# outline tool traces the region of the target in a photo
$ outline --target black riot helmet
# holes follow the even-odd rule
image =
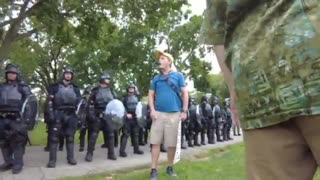
[[[63,79],[67,81],[70,81],[66,79],[65,78],[65,73],[71,73],[72,75],[71,81],[73,78],[74,72],[73,68],[69,67],[65,67],[63,70]]]
[[[201,102],[208,102],[208,97],[206,96],[202,96],[201,98]]]
[[[103,83],[102,84],[104,83],[109,84],[105,82],[107,81],[105,80],[111,80],[111,77],[108,73],[104,72],[104,74],[103,72],[99,78],[99,83]]]
[[[128,93],[130,88],[134,88],[134,93],[137,95],[139,95],[139,91],[136,85],[134,84],[136,83],[130,82],[127,84],[127,88],[126,89]]]
[[[5,79],[8,80],[8,75],[6,74],[10,73],[14,73],[17,74],[16,81],[20,80],[19,79],[20,72],[18,66],[14,64],[8,64],[7,66],[6,64],[5,71]]]
[[[19,74],[18,66],[14,64],[9,64],[5,67],[5,71],[6,75],[8,73],[14,73]]]

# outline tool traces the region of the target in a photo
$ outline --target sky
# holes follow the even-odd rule
[[[206,1],[204,0],[188,0],[191,6],[190,9],[191,9],[193,14],[198,15],[202,15],[204,10],[205,10],[206,6]],[[217,61],[216,57],[212,52],[207,54],[205,60],[209,62],[211,62],[212,66],[213,69],[212,69],[211,73],[215,73],[215,74],[220,72],[220,68]]]
[[[204,0],[188,0],[189,4],[192,5],[188,8],[192,10],[192,14],[197,15],[202,15],[206,7],[206,1]],[[211,53],[207,53],[207,54],[204,60],[208,62],[211,62],[212,69],[211,73],[215,74],[220,73],[220,68],[217,61],[216,56],[215,56],[212,51]],[[191,81],[187,79],[186,81],[187,83],[187,88],[190,92],[191,91],[195,90],[193,81]],[[160,50],[164,50],[168,47],[159,47]]]

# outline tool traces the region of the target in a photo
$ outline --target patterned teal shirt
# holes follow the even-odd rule
[[[293,117],[301,115],[311,115],[320,114],[320,0],[267,0],[263,1],[255,0],[207,0],[208,5],[205,16],[206,16],[203,27],[204,39],[210,39],[205,43],[215,45],[224,44],[226,48],[226,61],[232,72],[238,98],[237,103],[241,122],[243,129],[252,129],[265,127],[286,121]]]

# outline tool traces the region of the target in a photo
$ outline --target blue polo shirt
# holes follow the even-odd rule
[[[182,104],[176,92],[170,86],[166,81],[164,77],[160,74],[157,74],[152,80],[150,90],[156,91],[155,92],[155,110],[161,112],[180,112],[182,108]],[[183,75],[179,72],[170,72],[168,75],[169,81],[179,90],[179,94],[181,91],[181,87],[185,87],[185,83]]]

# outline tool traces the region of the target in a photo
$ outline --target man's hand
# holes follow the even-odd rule
[[[183,121],[187,119],[187,113],[185,112],[181,112],[180,115],[180,119]]]
[[[151,111],[150,114],[151,119],[154,121],[157,119],[156,115],[156,111]]]

